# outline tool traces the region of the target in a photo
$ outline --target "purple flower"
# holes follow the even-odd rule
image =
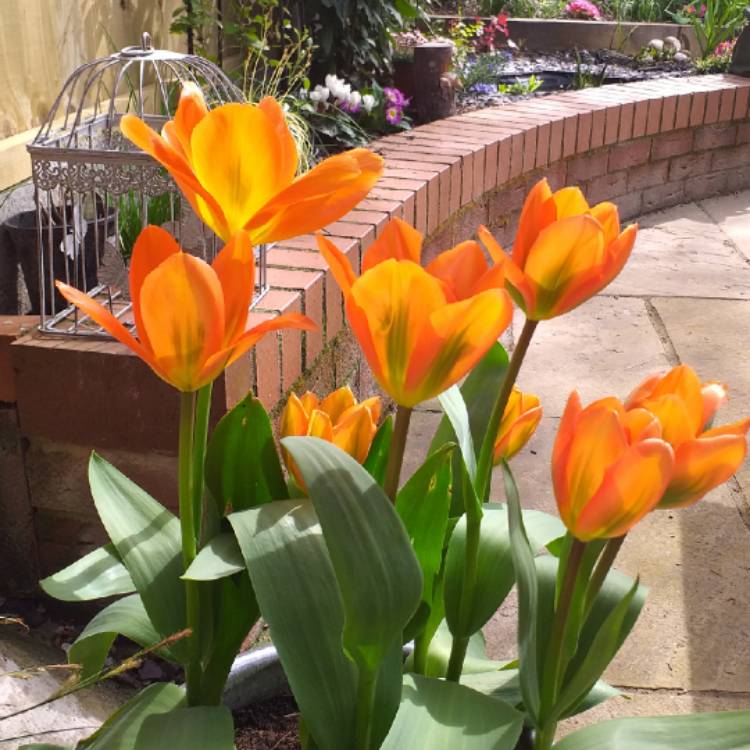
[[[400,109],[405,108],[410,103],[410,99],[406,98],[400,90],[394,87],[387,87],[383,89],[387,104]]]
[[[491,95],[497,92],[497,87],[492,84],[479,82],[472,85],[469,89],[470,92],[481,95]]]
[[[386,121],[392,125],[397,125],[401,122],[402,116],[402,111],[399,107],[393,106],[387,108],[385,112]]]

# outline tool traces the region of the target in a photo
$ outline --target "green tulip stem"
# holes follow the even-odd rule
[[[584,621],[588,618],[595,600],[601,589],[622,545],[625,541],[626,535],[614,538],[608,540],[599,560],[595,568],[586,590],[584,609]]]
[[[395,503],[399,485],[409,426],[412,412],[411,408],[398,405],[396,413],[395,424],[388,459],[384,484],[384,490],[393,503]]]
[[[209,419],[211,406],[212,388],[213,383],[209,383],[197,391],[197,401],[194,430],[193,453],[193,484],[192,488],[193,496],[192,504],[195,527],[195,535],[199,545],[203,537],[203,529],[202,525],[205,463]]]
[[[545,655],[542,686],[541,707],[543,716],[552,709],[557,699],[563,672],[562,654],[573,596],[587,543],[573,538],[555,611],[551,634]],[[544,725],[536,736],[534,750],[549,750],[553,743],[557,721]]]
[[[181,531],[183,567],[186,571],[196,557],[197,543],[193,508],[194,498],[194,444],[196,413],[196,392],[181,393],[180,427],[179,432],[179,504]],[[198,705],[201,679],[200,670],[200,646],[197,627],[199,620],[199,594],[197,582],[184,581],[186,597],[186,614],[187,626],[191,631],[188,641],[189,659],[185,668],[187,697],[188,705]]]
[[[512,354],[503,383],[492,410],[482,444],[477,466],[477,476],[476,483],[477,495],[482,503],[488,499],[492,472],[492,462],[494,445],[503,415],[534,333],[539,321],[527,319]]]
[[[377,672],[369,669],[360,663],[357,690],[355,716],[355,750],[370,750],[372,742],[372,722],[377,681]]]

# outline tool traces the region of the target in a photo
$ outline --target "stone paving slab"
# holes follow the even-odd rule
[[[712,199],[701,201],[700,206],[712,219],[715,223],[721,227],[721,231],[732,241],[737,249],[750,261],[750,222],[748,218],[750,211],[750,192],[744,192],[739,194],[719,197]]]

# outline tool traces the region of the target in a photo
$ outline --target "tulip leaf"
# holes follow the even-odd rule
[[[396,509],[404,525],[421,568],[424,582],[421,600],[430,606],[433,599],[433,585],[442,563],[450,507],[451,461],[455,446],[449,444],[432,454],[404,485],[398,493],[396,503]]]
[[[212,581],[233,575],[246,569],[242,553],[233,532],[222,532],[213,537],[200,551],[182,578],[187,580],[198,581]]]
[[[137,737],[137,750],[163,750],[166,743],[182,750],[234,750],[234,727],[231,712],[225,706],[215,705],[201,705],[188,708],[179,708],[168,712],[151,715],[146,718]]]
[[[382,486],[384,482],[389,453],[392,440],[393,430],[393,422],[392,418],[389,414],[379,428],[376,433],[363,466],[378,484]]]
[[[185,700],[184,689],[172,683],[157,683],[146,688],[122,706],[90,737],[78,743],[75,750],[141,750],[140,735],[146,721],[150,716],[162,715],[182,706]]]
[[[273,502],[228,516],[246,563],[261,612],[268,625],[291,688],[307,727],[320,750],[337,750],[351,745],[353,735],[357,670],[342,648],[344,613],[341,596],[324,538],[312,503],[308,500]]]
[[[206,485],[218,505],[219,515],[223,516],[228,510],[240,511],[274,500],[283,500],[289,497],[273,435],[271,422],[260,400],[250,394],[222,417],[213,432],[208,443],[206,457]]]
[[[407,748],[429,748],[433,750],[511,750],[515,748],[523,726],[523,715],[508,704],[459,684],[415,675],[405,675],[403,683],[402,701],[392,726],[380,750],[403,750]]]
[[[507,462],[503,460],[502,464],[507,502],[511,554],[518,592],[518,638],[521,691],[525,708],[535,725],[538,720],[540,704],[539,665],[538,644],[537,639],[539,586],[533,549],[526,532],[517,487]]]
[[[180,524],[175,516],[129,479],[96,453],[92,453],[89,465],[89,481],[96,509],[109,536],[131,577],[155,630],[164,638],[183,630],[186,624],[184,587],[179,578],[183,571]],[[174,643],[173,652],[182,658],[186,652],[184,642]]]
[[[422,572],[404,526],[385,492],[355,460],[331,443],[313,437],[287,437],[282,442],[299,468],[317,512],[341,593],[345,614],[343,646],[360,668],[376,671],[385,655],[396,640],[400,643],[403,630],[419,604],[422,588]]]
[[[468,376],[460,388],[468,412],[469,422],[473,443],[476,447],[482,445],[490,415],[491,405],[503,382],[508,364],[508,356],[503,346],[496,342]],[[431,444],[430,454],[447,442],[455,441],[455,435],[447,416],[441,420]]]
[[[515,583],[507,510],[504,504],[488,503],[483,506],[478,552],[476,582],[472,613],[466,632],[459,632],[459,614],[463,585],[466,550],[466,516],[460,519],[451,537],[446,558],[445,587],[446,619],[455,637],[467,637],[485,625],[505,599]],[[523,522],[532,550],[538,550],[564,533],[564,527],[558,518],[544,512],[526,509],[523,513]]]
[[[554,745],[554,750],[641,750],[728,750],[746,750],[750,733],[750,711],[727,711],[712,713],[699,713],[690,715],[628,718],[606,721],[574,731]]]
[[[75,748],[68,746],[55,745],[44,743],[43,744],[37,743],[32,744],[19,746],[19,750],[75,750]]]
[[[473,483],[476,477],[477,465],[476,457],[469,420],[469,415],[466,404],[459,387],[455,385],[442,393],[438,398],[442,408],[449,421],[455,435],[468,472],[469,477]]]
[[[114,545],[109,543],[86,555],[71,565],[40,581],[40,585],[47,594],[61,601],[84,601],[132,593],[135,587],[126,567],[122,563]]]
[[[122,635],[145,648],[160,642],[163,638],[154,628],[140,598],[136,593],[114,602],[93,617],[70,648],[68,655],[69,661],[82,665],[82,678],[87,678],[101,670],[114,640],[118,635]],[[165,648],[161,654],[169,657],[169,651]]]

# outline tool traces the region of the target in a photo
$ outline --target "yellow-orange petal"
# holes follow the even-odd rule
[[[419,264],[420,263],[423,235],[409,224],[398,218],[393,218],[387,224],[380,235],[367,249],[362,258],[362,273],[387,259],[406,260]]]
[[[527,409],[510,425],[504,431],[501,426],[500,438],[495,444],[493,452],[493,461],[496,465],[501,459],[510,460],[524,447],[536,430],[542,416],[542,406],[536,406]]]
[[[174,116],[172,132],[179,142],[189,161],[191,152],[190,140],[193,130],[206,115],[208,111],[201,89],[196,83],[191,81],[183,84],[177,109]]]
[[[258,107],[266,114],[273,129],[279,148],[277,166],[279,171],[278,180],[280,184],[289,184],[294,180],[298,166],[297,146],[289,128],[282,107],[276,99],[270,96],[266,96],[259,102]]]
[[[565,408],[559,424],[557,434],[553,446],[552,458],[553,474],[558,468],[562,468],[561,458],[566,453],[574,434],[575,425],[579,416],[583,409],[579,393],[574,390],[570,394],[567,400]],[[558,480],[562,481],[563,477],[561,474]]]
[[[300,401],[305,411],[308,416],[311,414],[313,409],[318,408],[320,401],[316,394],[308,390],[300,397]]]
[[[408,400],[400,403],[405,406],[411,406],[436,396],[457,382],[475,366],[510,323],[513,309],[509,294],[503,290],[494,289],[485,291],[468,299],[443,306],[433,311],[429,318],[429,323],[421,332],[412,351],[404,381],[404,392]]]
[[[710,427],[717,412],[722,405],[726,402],[728,389],[726,385],[715,381],[710,381],[703,384],[701,389],[701,393],[703,404],[701,423],[701,430],[705,430]]]
[[[687,442],[678,447],[675,453],[675,467],[670,481],[659,505],[660,508],[672,508],[689,506],[701,499],[705,494],[726,481],[737,471],[746,457],[747,449],[747,441],[745,435],[720,434],[709,437],[703,437]]]
[[[328,414],[334,425],[338,422],[344,412],[357,404],[354,395],[349,386],[342,386],[331,393],[322,400],[318,408]]]
[[[374,434],[374,426],[370,410],[366,406],[359,405],[350,409],[347,413],[333,429],[333,443],[351,456],[361,464],[366,460]]]
[[[361,401],[359,405],[369,409],[371,414],[373,424],[376,426],[380,418],[382,406],[380,397],[374,396]]]
[[[660,423],[656,416],[645,408],[634,408],[624,413],[621,419],[629,441],[631,444],[637,441],[662,437],[662,428]]]
[[[351,210],[367,195],[382,173],[383,159],[367,149],[355,149],[327,158],[275,195],[249,220],[246,226],[255,244],[278,241],[320,229],[339,219]]]
[[[249,309],[254,293],[254,275],[255,271],[254,252],[246,232],[240,230],[227,242],[212,262],[212,267],[222,287],[225,315],[225,333],[222,346],[229,346],[245,332]]]
[[[639,442],[628,448],[619,460],[607,470],[601,485],[595,494],[578,514],[571,532],[582,541],[619,537],[625,534],[657,505],[669,480],[674,463],[674,457],[671,447],[663,441],[652,439]]]
[[[673,393],[668,393],[660,396],[654,396],[642,403],[643,407],[656,416],[661,425],[663,439],[670,443],[675,448],[685,442],[695,438],[695,432],[692,426],[690,416],[685,403],[679,396]]]
[[[483,224],[478,227],[477,233],[481,241],[485,246],[494,262],[499,263],[506,261],[508,257],[504,250],[489,230]]]
[[[315,409],[310,415],[307,432],[307,436],[317,437],[332,443],[333,440],[333,426],[329,415],[319,409]]]
[[[455,301],[464,299],[476,293],[477,284],[488,271],[489,267],[481,247],[476,241],[469,240],[461,243],[452,248],[441,253],[427,265],[426,269],[429,273],[442,281],[450,290]],[[504,283],[504,275],[501,271],[497,288],[502,288]]]
[[[181,252],[172,255],[146,276],[140,291],[141,312],[144,329],[150,342],[154,360],[171,383],[181,391],[193,391],[206,383],[202,373],[207,360],[222,348],[225,323],[223,293],[217,276],[208,264],[194,256]]]
[[[736,422],[727,424],[712,428],[704,432],[700,436],[700,438],[707,438],[719,435],[745,435],[750,429],[750,418],[745,418]]]
[[[321,234],[317,234],[316,239],[319,249],[329,266],[333,275],[342,291],[345,297],[349,294],[351,287],[354,283],[357,277],[347,256],[329,239]]]
[[[283,410],[280,422],[280,431],[281,437],[294,436],[303,436],[307,435],[307,431],[309,419],[308,414],[301,401],[294,393],[291,393]]]
[[[652,394],[652,399],[668,394],[673,394],[681,400],[684,404],[693,436],[697,435],[702,426],[703,406],[703,398],[701,390],[701,382],[697,374],[689,365],[681,364],[669,371],[656,385]]]
[[[662,378],[660,373],[651,374],[635,388],[628,396],[624,403],[625,409],[629,410],[639,406],[652,395],[656,386]]]
[[[519,220],[519,224],[512,252],[513,260],[519,268],[523,268],[529,251],[540,231],[556,218],[556,207],[550,200],[553,195],[546,178],[536,183],[526,197]]]
[[[605,234],[605,242],[608,244],[616,240],[620,235],[620,226],[618,210],[615,204],[608,202],[601,202],[590,209],[590,215],[599,222]]]
[[[231,352],[227,361],[227,366],[231,364],[257,344],[267,333],[286,328],[291,328],[310,331],[318,328],[317,324],[308,317],[297,313],[285,313],[265,321],[247,330],[234,344],[231,348]]]
[[[151,346],[142,319],[140,301],[140,291],[146,277],[157,267],[171,256],[182,251],[170,233],[160,227],[150,225],[143,229],[138,236],[134,245],[130,261],[129,279],[132,307],[134,319],[139,338],[144,347],[151,351]]]

